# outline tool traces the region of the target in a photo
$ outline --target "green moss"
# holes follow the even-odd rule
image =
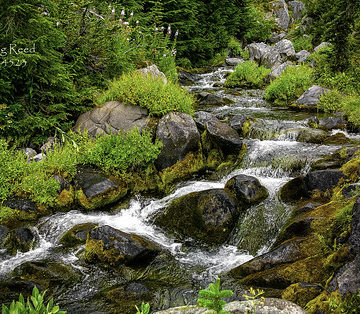
[[[351,182],[357,182],[359,178],[360,164],[360,156],[357,154],[356,156],[344,165],[342,166],[340,170],[348,177]]]
[[[171,167],[167,168],[160,173],[160,176],[162,181],[161,186],[161,190],[168,192],[170,191],[173,185],[181,181],[191,178],[195,174],[205,169],[205,163],[201,148],[199,151],[194,153],[192,152],[188,153],[183,160],[179,161]]]
[[[72,185],[70,187],[67,191],[66,189],[62,190],[55,200],[56,207],[60,209],[65,209],[72,208],[70,207],[74,204],[75,198],[75,191]]]
[[[65,246],[66,247],[74,247],[81,244],[85,244],[87,240],[83,238],[85,237],[81,237],[81,238],[77,236],[77,233],[88,233],[89,231],[97,226],[97,224],[91,223],[85,223],[83,224],[77,225],[72,228],[62,235],[59,241],[59,243]]]
[[[293,284],[286,288],[282,294],[281,298],[291,302],[295,303],[304,308],[308,302],[315,298],[316,297],[322,292],[319,288],[319,287],[308,285],[303,285],[299,283],[295,283],[297,284]]]
[[[329,300],[329,298],[334,298],[335,296],[338,300],[340,296],[340,295],[338,291],[333,292],[330,294],[325,291],[323,291],[320,295],[315,298],[307,303],[305,307],[306,311],[307,311],[311,314],[321,312],[326,313],[330,313],[328,303],[325,302]]]
[[[243,124],[242,127],[242,131],[241,135],[244,137],[247,137],[249,135],[251,128],[251,122],[250,120],[246,120]]]
[[[14,227],[19,225],[26,221],[34,221],[38,218],[42,216],[44,216],[50,213],[50,211],[43,207],[39,207],[39,211],[24,211],[16,209],[12,209],[8,207],[0,207],[0,223],[3,225],[10,227]]]

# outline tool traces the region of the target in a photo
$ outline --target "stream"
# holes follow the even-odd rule
[[[214,113],[219,118],[241,114],[248,118],[257,119],[244,142],[248,149],[240,168],[216,181],[212,181],[201,178],[180,183],[173,193],[161,199],[149,198],[138,195],[131,199],[125,209],[119,205],[106,212],[83,212],[75,210],[42,218],[32,229],[37,239],[37,246],[25,253],[19,253],[15,256],[0,255],[0,283],[22,274],[17,269],[28,262],[41,262],[46,265],[49,261],[57,261],[69,266],[76,275],[76,280],[67,281],[64,274],[65,285],[57,285],[52,293],[59,304],[70,313],[94,312],[101,313],[112,313],[111,306],[105,310],[104,303],[111,305],[111,301],[98,292],[121,286],[125,279],[118,278],[113,271],[84,263],[79,257],[83,250],[83,245],[75,249],[64,249],[58,242],[62,234],[74,226],[83,223],[95,223],[99,225],[108,225],[124,232],[140,235],[155,242],[168,252],[176,266],[170,266],[183,271],[191,285],[177,288],[157,289],[155,300],[158,309],[194,302],[199,288],[204,288],[220,274],[246,262],[256,256],[269,251],[277,236],[291,214],[293,207],[282,203],[278,196],[279,189],[292,178],[309,171],[313,162],[338,150],[342,146],[313,144],[296,141],[299,132],[307,127],[307,121],[314,113],[297,112],[282,108],[272,108],[263,100],[264,90],[225,89],[221,86],[225,81],[227,74],[233,70],[231,67],[221,67],[209,73],[199,74],[195,84],[187,88],[192,92],[213,92],[219,96],[228,98],[234,102],[225,106],[210,106],[197,109]],[[254,175],[269,192],[269,196],[264,202],[248,209],[225,244],[217,248],[210,248],[197,244],[182,243],[167,234],[151,222],[154,215],[175,199],[192,192],[216,188],[223,188],[228,179],[239,174]],[[344,131],[336,130],[332,133],[343,132],[349,138],[360,139],[360,135],[350,134]],[[320,119],[323,114],[316,114]]]

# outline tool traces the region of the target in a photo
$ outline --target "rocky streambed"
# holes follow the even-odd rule
[[[336,210],[334,202],[329,203],[328,191],[352,175],[347,169],[338,170],[354,156],[360,141],[360,134],[348,134],[346,129],[331,128],[324,130],[311,128],[311,121],[325,119],[324,114],[293,111],[286,108],[273,108],[263,100],[263,90],[224,89],[222,85],[233,67],[222,67],[203,74],[187,74],[182,79],[187,82],[189,91],[198,95],[198,107],[194,119],[184,133],[197,129],[201,135],[181,144],[192,150],[187,166],[195,168],[179,183],[172,178],[167,181],[166,172],[175,163],[161,156],[158,167],[163,170],[163,181],[174,183],[160,198],[158,193],[134,194],[128,199],[123,198],[125,188],[111,179],[98,174],[84,175],[89,169],[81,170],[77,181],[85,195],[80,201],[82,208],[74,208],[40,218],[35,224],[25,223],[16,228],[0,226],[0,242],[3,246],[0,252],[0,301],[5,303],[17,297],[19,292],[30,291],[35,283],[48,292],[67,313],[134,313],[134,305],[149,301],[155,310],[196,303],[198,291],[220,276],[224,282],[224,288],[232,289],[235,293],[231,300],[242,300],[243,291],[251,286],[263,288],[270,297],[282,297],[303,306],[323,293],[322,285],[328,278],[330,273],[346,262],[346,256],[350,253],[345,245],[329,259],[330,253],[324,251],[314,233],[325,234]],[[206,160],[197,165],[196,149],[192,147],[193,141],[201,141],[201,148]],[[108,205],[96,193],[107,190],[116,191]],[[181,116],[162,121],[170,127],[175,120],[180,125],[189,118]],[[22,202],[25,212],[34,204]],[[181,155],[175,146],[170,152]]]

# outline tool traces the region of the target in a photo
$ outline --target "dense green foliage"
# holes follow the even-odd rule
[[[271,71],[271,70],[257,64],[256,62],[252,61],[246,61],[237,65],[235,69],[227,79],[225,85],[227,87],[237,87],[246,86],[251,87],[258,88],[262,87],[264,83],[264,79]]]
[[[287,104],[289,105],[299,97],[300,97],[302,93],[310,87],[314,81],[312,76],[313,70],[309,67],[305,65],[301,65],[297,67],[287,67],[285,71],[278,77],[273,81],[270,84],[266,89],[265,95],[265,99],[273,102],[279,105]]]
[[[178,85],[170,81],[165,84],[161,78],[153,79],[145,77],[140,73],[130,73],[124,75],[110,83],[109,88],[97,99],[97,103],[101,104],[107,101],[116,100],[131,105],[137,105],[149,109],[149,115],[160,116],[172,111],[184,112],[189,114],[193,113],[194,98]]]
[[[225,314],[229,312],[223,310],[223,308],[226,303],[227,302],[221,299],[226,298],[233,296],[233,292],[230,290],[221,290],[220,287],[220,280],[221,279],[217,278],[215,284],[214,283],[210,283],[209,285],[209,289],[204,290],[200,290],[199,293],[200,298],[197,301],[198,305],[214,311],[218,314]]]
[[[18,301],[13,301],[9,307],[2,305],[2,314],[66,314],[66,311],[60,311],[58,306],[54,305],[54,302],[52,298],[47,304],[44,303],[45,299],[44,298],[46,291],[40,294],[36,286],[34,286],[31,297],[27,299],[26,304],[24,298],[21,293]]]

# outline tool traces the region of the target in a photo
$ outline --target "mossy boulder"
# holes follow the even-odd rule
[[[76,193],[76,197],[82,207],[86,209],[96,209],[115,202],[127,195],[128,191],[127,184],[123,181],[118,181],[114,178],[109,177],[102,173],[92,169],[88,168],[84,168],[79,170],[74,179],[77,190]]]
[[[299,176],[289,181],[281,187],[279,194],[281,199],[285,202],[288,203],[292,202],[297,201],[303,197],[308,197],[308,193],[306,185],[303,176]]]
[[[98,225],[94,223],[83,223],[85,224],[80,224],[73,227],[62,235],[59,241],[59,243],[66,247],[74,247],[86,243],[88,233]]]
[[[313,143],[318,144],[322,144],[325,140],[327,136],[327,134],[325,131],[317,129],[305,128],[299,132],[297,139],[300,142]]]
[[[297,284],[293,284],[286,288],[282,294],[282,299],[290,301],[299,305],[304,308],[308,302],[315,298],[321,293],[322,289],[317,285],[313,284],[295,283]]]
[[[266,188],[262,186],[257,178],[250,176],[241,174],[233,177],[225,183],[225,190],[237,200],[241,205],[241,207],[245,208],[252,205],[259,203],[269,196],[269,194]]]
[[[2,248],[8,253],[6,254],[15,255],[19,252],[26,252],[35,246],[36,242],[36,237],[30,229],[25,227],[12,230],[11,231],[5,227],[0,227],[0,248]]]
[[[128,234],[106,225],[91,230],[88,235],[88,238],[86,242],[85,253],[85,259],[89,262],[98,262],[115,267],[123,264],[132,266],[141,265],[148,265],[162,249],[156,244],[140,236],[133,234]]]
[[[155,223],[168,231],[181,237],[190,237],[201,241],[208,244],[221,244],[226,240],[235,224],[238,214],[238,210],[236,202],[222,189],[211,189],[203,191],[190,193],[175,200],[155,218]]]

